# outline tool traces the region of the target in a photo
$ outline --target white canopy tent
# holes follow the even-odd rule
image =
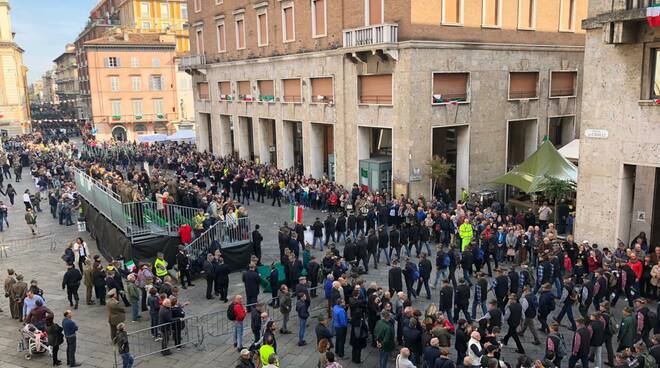
[[[167,141],[194,141],[195,139],[195,131],[191,130],[180,130],[175,133],[166,137]]]
[[[149,135],[138,135],[137,138],[137,142],[139,143],[150,142],[148,143],[155,142],[159,142],[168,140],[168,136],[164,134],[153,134]]]
[[[569,160],[573,162],[578,162],[579,158],[579,151],[580,143],[579,139],[575,139],[570,142],[564,146],[557,151],[564,157]]]

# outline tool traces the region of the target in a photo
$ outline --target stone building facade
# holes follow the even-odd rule
[[[578,20],[586,15],[586,1],[498,1],[450,0],[422,1],[364,0],[349,2],[310,0],[253,2],[226,0],[217,5],[191,0],[189,4],[191,31],[191,56],[183,60],[193,78],[199,149],[277,164],[281,168],[295,167],[306,175],[326,175],[347,186],[357,182],[373,190],[392,189],[398,194],[429,194],[431,187],[427,162],[434,156],[443,156],[456,167],[446,186],[456,193],[463,187],[475,191],[486,188],[502,189],[489,182],[534,152],[539,142],[548,134],[561,146],[576,137],[579,125],[584,35]]]
[[[628,245],[640,232],[645,232],[650,246],[660,244],[660,140],[660,28],[649,28],[646,18],[646,8],[654,1],[614,1],[614,8],[609,0],[591,0],[589,4],[589,17],[582,24],[587,31],[586,38],[579,169],[576,228],[577,239],[588,239],[606,246],[615,246],[618,238]]]
[[[7,0],[0,0],[0,134],[14,135],[27,133],[31,131],[27,77],[27,69],[23,64],[23,50],[15,43],[11,20],[10,5]]]

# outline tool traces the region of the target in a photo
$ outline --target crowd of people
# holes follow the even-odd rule
[[[208,255],[203,267],[207,300],[215,296],[227,303],[227,317],[234,325],[234,345],[240,354],[238,367],[254,367],[255,355],[264,367],[286,366],[277,356],[277,334],[289,334],[290,315],[298,318],[298,346],[306,345],[307,326],[317,319],[314,329],[320,367],[339,368],[350,344],[352,364],[363,363],[363,349],[378,349],[380,367],[387,367],[393,357],[396,367],[559,367],[563,364],[603,367],[603,354],[606,365],[618,367],[650,367],[660,360],[659,290],[660,282],[660,246],[650,244],[642,232],[629,244],[619,243],[611,249],[584,241],[576,243],[570,233],[570,222],[552,223],[552,209],[545,203],[536,210],[518,211],[510,205],[483,203],[465,191],[457,200],[444,190],[429,198],[396,197],[385,191],[369,192],[357,185],[346,188],[325,178],[309,178],[293,170],[279,170],[275,166],[197,152],[192,145],[170,143],[146,145],[122,143],[102,144],[87,140],[81,148],[64,140],[45,142],[34,136],[24,136],[5,143],[6,162],[20,181],[22,167],[30,167],[39,194],[47,192],[52,215],[67,226],[79,207],[71,175],[73,166],[83,170],[115,192],[125,202],[148,200],[200,209],[202,214],[194,229],[197,236],[212,224],[208,219],[228,221],[245,214],[252,201],[281,206],[285,201],[328,213],[308,223],[283,224],[278,233],[279,263],[284,267],[283,283],[274,263],[267,281],[271,291],[270,307],[281,315],[281,329],[276,326],[274,313],[269,315],[266,303],[259,303],[262,281],[256,266],[261,264],[260,234],[257,227],[252,262],[242,276],[246,295],[228,296],[229,270],[220,251]],[[62,284],[73,310],[78,308],[78,287],[86,285],[86,303],[106,305],[111,334],[126,367],[133,366],[125,322],[128,307],[133,321],[141,320],[141,313],[148,311],[153,339],[160,341],[165,355],[182,346],[181,333],[186,303],[179,300],[179,288],[193,286],[188,272],[190,260],[183,246],[175,260],[181,276],[177,286],[161,253],[153,263],[141,263],[132,269],[121,259],[105,264],[100,256],[91,256],[82,238],[67,246],[62,258],[67,268]],[[4,286],[13,316],[42,330],[52,326],[52,312],[11,271]],[[75,324],[68,309],[62,324],[67,343],[72,336],[75,355]],[[520,340],[529,329],[533,345],[543,345],[543,356],[529,356],[529,345]],[[369,271],[387,267],[387,282],[367,282]],[[515,344],[518,361],[505,361],[501,354],[511,339]],[[25,192],[26,215],[40,212],[32,193]],[[244,347],[244,322],[248,320],[255,341]],[[323,311],[315,316],[312,302],[322,298]],[[627,304],[620,313],[614,309],[620,298]],[[307,232],[313,241],[304,241]],[[56,350],[53,363],[58,363]]]

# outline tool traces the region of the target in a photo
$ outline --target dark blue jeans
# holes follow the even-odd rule
[[[122,362],[122,367],[125,368],[132,368],[133,366],[134,360],[130,353],[123,353],[125,354],[121,354]]]

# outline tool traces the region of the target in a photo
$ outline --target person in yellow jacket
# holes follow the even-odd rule
[[[154,267],[156,275],[156,276],[162,280],[168,273],[167,269],[168,263],[164,259],[164,255],[161,251],[157,253],[157,258],[154,262]]]
[[[473,236],[473,231],[472,224],[470,224],[467,217],[465,217],[462,224],[460,225],[459,230],[459,235],[461,239],[461,251],[464,251],[467,246],[471,243]]]

